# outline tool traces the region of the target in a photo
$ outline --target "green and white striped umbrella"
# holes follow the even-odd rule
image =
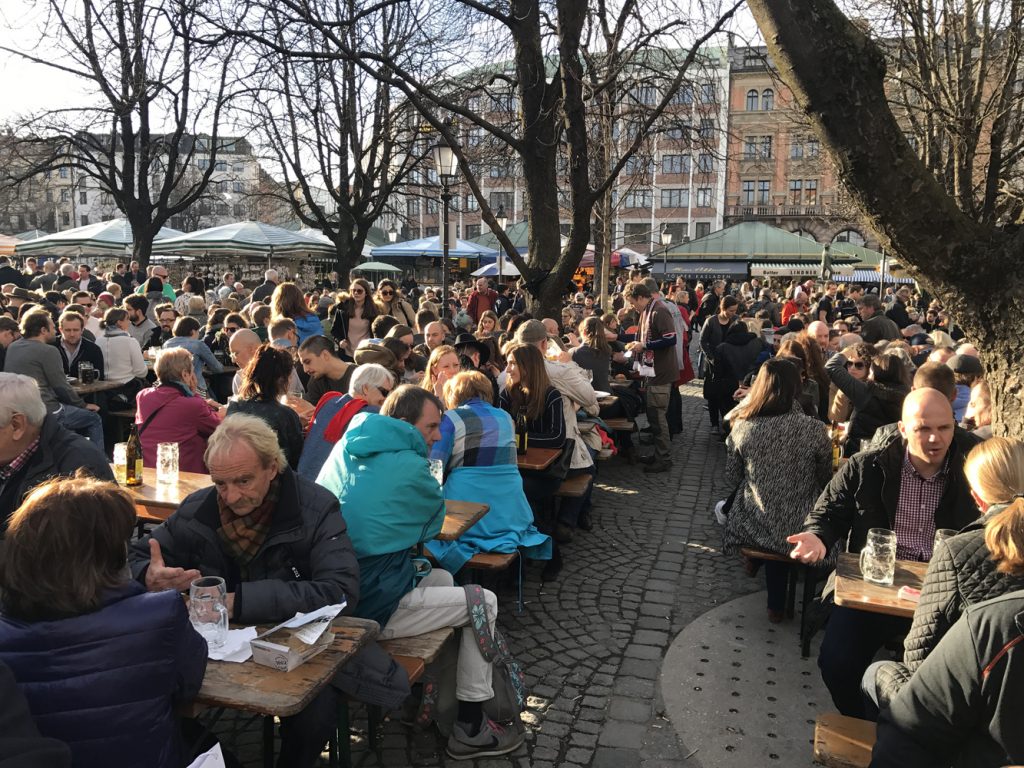
[[[335,252],[334,246],[328,241],[260,222],[246,221],[219,226],[184,234],[154,243],[153,254],[167,254],[210,253],[267,258],[276,255],[331,254]]]
[[[18,256],[37,253],[63,256],[123,255],[131,251],[134,240],[131,227],[127,220],[122,218],[97,223],[55,233],[22,242],[15,246],[15,251]],[[165,226],[158,233],[156,240],[174,237],[183,234],[179,231]]]

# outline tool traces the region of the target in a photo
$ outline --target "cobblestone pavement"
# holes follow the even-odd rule
[[[477,760],[475,768],[573,766],[600,768],[700,766],[699,757],[681,743],[666,716],[657,684],[663,657],[673,638],[690,622],[713,607],[762,587],[744,575],[736,560],[719,554],[721,536],[711,511],[715,501],[727,495],[721,476],[724,463],[724,445],[710,433],[699,386],[683,386],[684,433],[672,442],[673,470],[652,476],[618,458],[601,463],[594,497],[593,532],[577,533],[576,542],[565,548],[565,566],[557,582],[541,583],[539,564],[531,564],[526,575],[524,615],[514,615],[514,592],[507,587],[499,592],[500,624],[512,650],[525,667],[531,695],[525,746],[509,757]],[[431,732],[413,732],[397,721],[387,722],[379,751],[369,751],[359,733],[353,748],[355,766],[415,766],[472,765],[445,757],[442,740]],[[259,725],[246,727],[235,744],[246,765],[259,766]],[[355,731],[366,728],[359,706],[353,710]]]

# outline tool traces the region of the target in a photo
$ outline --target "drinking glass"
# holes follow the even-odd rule
[[[432,475],[437,481],[439,485],[443,485],[444,481],[444,462],[440,459],[431,459],[429,460],[430,471]]]
[[[887,529],[879,528],[873,528],[868,531],[866,543],[860,554],[860,570],[865,581],[886,586],[892,585],[894,578],[897,540],[895,532]]]
[[[226,587],[224,579],[219,577],[202,577],[193,581],[190,586],[189,614],[191,622],[196,631],[205,638],[210,649],[220,648],[226,641],[228,629],[228,614],[226,598]]]
[[[122,442],[114,444],[113,453],[113,462],[116,482],[120,485],[125,485],[126,481],[127,465],[127,442]]]
[[[157,447],[157,485],[177,485],[179,477],[179,443],[159,443]]]
[[[937,529],[933,541],[933,552],[939,543],[956,535],[960,532],[955,529]]]

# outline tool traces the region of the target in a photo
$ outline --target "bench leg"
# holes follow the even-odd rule
[[[274,768],[275,757],[274,734],[274,716],[265,716],[263,719],[263,756],[264,768]]]
[[[803,576],[803,599],[800,629],[801,655],[804,660],[810,656],[811,634],[811,607],[813,603],[816,585],[816,571],[809,566],[802,566]]]
[[[337,738],[338,756],[341,768],[351,768],[352,764],[351,747],[351,738],[349,716],[349,707],[348,698],[339,695],[337,709]]]
[[[368,741],[370,748],[374,750],[378,749],[379,745],[379,736],[378,732],[383,720],[381,707],[374,705],[366,705],[367,715]]]
[[[797,586],[797,582],[799,578],[799,568],[794,564],[790,564],[788,568],[787,587],[787,593],[785,607],[785,618],[792,619],[795,614],[795,605]]]
[[[520,550],[517,560],[518,573],[517,586],[517,615],[522,615],[524,612],[523,587],[523,562],[524,558],[522,553]]]

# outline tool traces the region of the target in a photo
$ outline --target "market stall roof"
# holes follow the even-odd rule
[[[396,267],[382,262],[374,262],[372,261],[359,264],[350,271],[383,272],[397,273],[402,272],[401,268]]]
[[[528,222],[522,221],[507,226],[505,232],[519,253],[526,253],[528,248],[528,237],[529,233]],[[485,225],[481,225],[484,230],[478,237],[472,238],[469,242],[495,250],[503,250],[497,238]]]
[[[443,252],[440,236],[425,238],[373,247],[371,252],[373,259],[388,258],[443,257]],[[489,259],[493,261],[498,254],[497,250],[470,241],[460,240],[449,243],[449,258]]]
[[[266,257],[274,255],[296,254],[333,253],[335,248],[329,241],[318,239],[279,227],[255,221],[245,221],[209,228],[167,239],[154,244],[153,253],[225,253],[240,256],[251,256]]]
[[[497,261],[487,264],[472,272],[472,275],[476,277],[497,277],[499,274]],[[504,277],[516,277],[521,274],[514,263],[506,259],[502,263],[502,270],[501,275]]]
[[[761,222],[742,222],[688,242],[673,245],[668,249],[667,258],[671,260],[689,257],[703,259],[741,259],[761,261],[812,261],[819,262],[824,245],[813,240]],[[839,256],[835,247],[831,247],[833,263],[852,262],[856,259],[845,251]]]
[[[836,276],[836,282],[842,282],[858,283],[866,286],[877,285],[882,277],[880,271],[869,269],[858,269],[847,275],[840,274]],[[894,275],[890,273],[886,273],[883,282],[887,284],[914,284],[915,280],[911,277],[903,275]]]
[[[49,235],[50,233],[38,229],[33,229],[13,235],[19,240],[26,241],[32,240]]]
[[[807,277],[816,275],[820,268],[820,261],[815,262],[809,261],[794,261],[790,262],[766,262],[750,264],[750,277]],[[853,274],[855,267],[851,264],[832,264],[833,276]]]
[[[666,263],[659,261],[650,262],[648,267],[653,275],[697,280],[720,279],[745,279],[748,274],[748,265],[747,261],[719,259],[705,260],[688,259],[686,260],[670,260]]]
[[[15,247],[15,252],[20,256],[36,253],[42,253],[59,256],[123,255],[130,250],[134,240],[131,227],[127,220],[122,218],[92,224],[20,242]],[[180,231],[164,226],[155,238],[161,240],[181,235]]]
[[[5,235],[0,235],[0,255],[9,256],[14,255],[15,251],[15,246],[22,242],[17,237]]]

